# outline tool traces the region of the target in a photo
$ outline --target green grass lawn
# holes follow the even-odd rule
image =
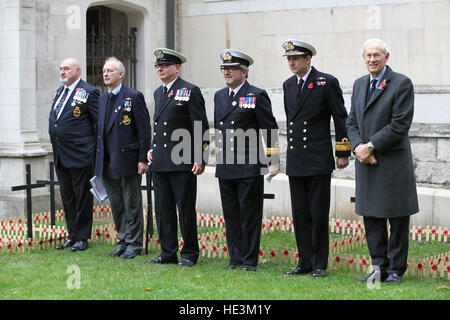
[[[130,260],[110,257],[106,254],[114,250],[114,245],[99,244],[92,240],[87,251],[73,253],[69,250],[56,251],[52,249],[20,254],[4,254],[0,256],[0,299],[89,300],[127,300],[131,299],[174,300],[309,300],[370,300],[374,299],[393,300],[421,299],[426,300],[450,300],[450,281],[441,279],[427,279],[409,276],[404,278],[403,284],[395,286],[381,284],[379,289],[370,289],[365,285],[356,281],[366,275],[349,271],[328,269],[326,278],[315,279],[310,276],[294,276],[286,277],[282,273],[296,266],[269,262],[260,264],[257,272],[248,272],[240,270],[225,271],[220,269],[228,264],[228,259],[211,259],[200,257],[198,264],[191,268],[174,265],[156,265],[147,263],[147,259],[159,256],[159,251],[151,250],[148,256],[142,255]],[[294,234],[275,231],[262,237],[261,247],[274,247],[295,248]],[[450,245],[441,243],[410,243],[410,256],[421,258],[448,251]],[[70,288],[75,286],[73,268],[79,271],[79,288]],[[367,248],[363,247],[350,252],[357,254],[368,254]]]

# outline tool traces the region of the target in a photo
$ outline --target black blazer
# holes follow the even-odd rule
[[[235,179],[253,177],[261,174],[261,168],[266,166],[267,161],[264,150],[262,150],[262,137],[260,133],[262,128],[267,135],[266,144],[267,148],[278,148],[278,126],[272,112],[271,101],[266,91],[251,85],[246,81],[235,96],[230,100],[228,87],[222,89],[216,92],[214,99],[214,121],[216,132],[216,177],[224,179]],[[240,132],[244,134],[249,133],[248,138],[243,139],[235,138],[234,135]],[[242,104],[247,102],[247,108]]]
[[[286,175],[291,176],[307,176],[329,174],[334,170],[335,166],[330,130],[330,121],[333,116],[337,145],[335,156],[340,157],[350,157],[350,148],[347,137],[346,124],[347,112],[345,108],[342,93],[338,80],[331,75],[317,71],[313,66],[311,71],[304,85],[300,97],[298,93],[297,76],[295,75],[283,82],[284,98],[284,105],[287,121],[287,146]]]
[[[165,97],[163,97],[163,85],[154,91],[155,104],[154,123],[154,129],[153,136],[150,148],[152,152],[152,171],[158,172],[181,171],[190,171],[194,163],[202,163],[206,165],[209,147],[209,124],[207,118],[204,99],[200,89],[196,86],[184,80],[179,77],[173,84]],[[174,150],[174,157],[172,160],[172,153]]]
[[[80,168],[90,166],[94,164],[94,159],[95,151],[97,114],[99,91],[94,87],[82,80],[80,80],[68,99],[58,120],[54,111],[55,104],[59,97],[64,92],[64,86],[62,86],[56,91],[49,115],[49,132],[54,154],[54,161],[56,166],[60,163],[67,168]]]
[[[147,152],[149,149],[151,129],[149,115],[143,94],[135,89],[127,88],[123,84],[114,104],[109,123],[105,123],[108,94],[106,93],[101,96],[99,100],[99,113],[97,147],[97,154],[95,166],[95,176],[102,176],[104,167],[104,143],[106,139],[110,153],[110,158],[113,178],[118,178],[126,176],[136,175],[138,171],[138,162],[143,162],[147,163]],[[104,134],[105,130],[106,125],[106,134]]]

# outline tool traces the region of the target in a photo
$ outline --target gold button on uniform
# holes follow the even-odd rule
[[[307,125],[307,121],[304,121],[304,125]]]
[[[303,141],[306,141],[307,139],[307,137],[303,137]]]
[[[290,122],[291,127],[293,124],[293,122]]]
[[[293,131],[291,130],[289,130],[289,133],[293,133]]]
[[[293,149],[295,148],[292,146],[290,146],[291,151]]]
[[[307,131],[307,129],[303,129],[303,133],[306,133]]]
[[[302,146],[305,148],[303,149],[307,149],[307,145]]]
[[[293,138],[290,138],[289,141],[292,142],[293,140]]]

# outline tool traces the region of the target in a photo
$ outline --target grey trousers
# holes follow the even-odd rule
[[[142,176],[138,174],[132,176],[122,177],[118,179],[113,178],[110,173],[110,167],[108,166],[103,175],[103,183],[108,195],[110,203],[114,222],[117,230],[118,240],[118,246],[126,247],[126,251],[140,251],[143,247],[143,213],[141,187],[141,182]]]

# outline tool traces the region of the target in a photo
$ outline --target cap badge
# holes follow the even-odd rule
[[[157,53],[157,58],[160,59],[164,58],[164,54],[160,49]]]
[[[232,56],[230,52],[226,52],[223,59],[225,61],[230,61],[232,60]]]
[[[295,48],[292,42],[288,42],[286,46],[286,51],[291,51],[295,49]]]

